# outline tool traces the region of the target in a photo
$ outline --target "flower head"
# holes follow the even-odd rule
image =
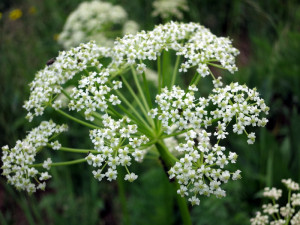
[[[127,171],[133,160],[140,162],[143,158],[147,151],[139,149],[141,146],[146,144],[149,140],[145,135],[138,135],[137,132],[138,132],[136,124],[130,124],[131,120],[125,117],[119,120],[115,120],[106,114],[102,116],[103,122],[103,128],[99,129],[91,130],[90,137],[94,145],[95,150],[99,153],[95,154],[90,153],[86,158],[88,163],[94,167],[99,169],[93,171],[94,177],[99,180],[102,180],[105,176],[109,181],[117,179],[117,166],[121,166],[125,167]],[[125,180],[132,182],[137,178],[136,174],[127,172],[129,173],[125,176]],[[107,172],[103,171],[108,167]]]
[[[95,40],[97,44],[104,46],[109,47],[113,45],[114,38],[123,34],[130,33],[136,33],[138,30],[138,25],[133,21],[128,21],[126,12],[121,6],[117,5],[115,6],[108,2],[100,1],[87,1],[81,3],[76,10],[71,13],[68,18],[64,26],[63,30],[60,34],[58,40],[59,43],[62,44],[65,49],[76,46],[80,44],[88,41]]]
[[[30,95],[29,100],[25,102],[24,107],[28,112],[27,117],[31,122],[34,116],[38,116],[43,114],[46,107],[52,104],[53,99],[61,93],[66,82],[70,80],[77,74],[86,70],[88,66],[94,66],[100,69],[102,65],[98,62],[97,58],[101,56],[105,57],[109,56],[108,49],[102,47],[98,47],[93,41],[89,43],[80,45],[80,46],[72,49],[68,51],[62,51],[56,59],[51,60],[51,64],[49,63],[44,69],[40,71],[36,74],[35,78],[30,85]],[[56,109],[57,108],[61,108],[61,104],[59,102],[54,105]],[[99,76],[105,76],[103,71]],[[91,81],[95,82],[94,80]]]
[[[14,21],[15,20],[17,20],[22,17],[23,13],[21,9],[16,9],[12,10],[9,14],[9,18]]]
[[[220,140],[224,139],[229,133],[228,127],[229,123],[233,122],[232,131],[239,134],[246,132],[246,127],[255,125],[251,121],[251,119],[255,120],[258,125],[262,125],[262,121],[267,119],[260,119],[261,113],[268,113],[267,107],[261,107],[262,102],[256,91],[234,83],[223,88],[217,87],[213,89],[212,94],[207,99],[202,97],[196,99],[195,92],[198,89],[194,86],[190,86],[187,92],[178,87],[173,86],[171,90],[164,88],[160,94],[156,96],[156,100],[158,107],[150,111],[149,115],[152,115],[160,120],[164,129],[167,134],[176,133],[176,130],[181,131],[185,131],[184,138],[181,142],[175,149],[183,155],[180,159],[170,170],[169,173],[170,179],[175,177],[178,181],[180,185],[178,192],[181,196],[189,195],[188,189],[194,197],[189,199],[195,204],[196,194],[209,196],[213,194],[219,197],[225,196],[225,191],[221,189],[221,183],[226,183],[230,178],[234,180],[240,177],[240,170],[231,173],[224,169],[229,163],[235,163],[237,158],[237,154],[232,152],[227,152],[225,147],[219,144]],[[204,129],[212,125],[214,121],[218,121],[216,126],[216,130],[213,134]],[[212,135],[218,140],[216,144],[212,144]],[[208,111],[212,106],[214,110]],[[174,127],[176,128],[174,133]]]
[[[206,28],[196,23],[187,23],[189,24],[175,22],[171,22],[164,25],[156,26],[154,30],[146,32],[144,31],[140,32],[135,35],[126,35],[121,39],[115,42],[113,49],[113,62],[117,65],[130,65],[139,64],[140,60],[156,60],[163,50],[167,51],[172,50],[178,55],[185,57],[185,62],[181,63],[180,70],[184,72],[190,68],[195,67],[201,76],[206,76],[209,74],[208,63],[219,61],[223,67],[233,73],[237,70],[235,63],[235,57],[239,52],[236,48],[232,47],[231,42],[228,38],[218,37],[213,34]]]
[[[262,205],[264,216],[261,212],[257,212],[256,217],[250,219],[251,225],[280,225],[289,224],[294,225],[299,224],[300,220],[300,211],[296,207],[300,205],[300,193],[294,193],[291,195],[291,191],[299,191],[299,184],[295,182],[290,179],[283,179],[282,182],[286,187],[288,191],[288,201],[285,206],[281,206],[275,202],[282,196],[282,190],[280,189],[266,187],[263,194],[264,196],[272,199],[272,203]]]
[[[46,146],[50,138],[57,134],[58,134],[67,130],[67,125],[57,125],[52,121],[43,121],[40,125],[29,132],[25,139],[17,141],[16,146],[10,149],[6,146],[2,147],[3,154],[2,158],[3,164],[2,168],[3,170],[2,175],[6,176],[10,184],[14,186],[19,190],[25,190],[30,193],[34,192],[38,189],[45,189],[45,183],[35,182],[33,181],[43,181],[49,179],[51,176],[46,172],[41,172],[36,169],[33,165],[36,155],[40,149]],[[49,170],[52,162],[49,157],[43,164],[43,168]]]

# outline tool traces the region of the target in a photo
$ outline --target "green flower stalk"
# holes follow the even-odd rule
[[[217,80],[209,68],[214,66],[234,73],[237,69],[234,59],[239,53],[228,38],[214,36],[207,28],[195,23],[180,23],[172,22],[157,26],[153,31],[143,31],[133,35],[129,34],[117,40],[111,49],[100,47],[93,41],[60,53],[54,62],[38,72],[30,86],[31,92],[29,99],[24,105],[29,121],[43,114],[46,108],[50,107],[66,118],[66,122],[74,121],[90,129],[90,139],[93,144],[94,149],[74,149],[61,145],[55,138],[61,129],[53,127],[52,122],[43,122],[43,127],[47,132],[34,132],[13,148],[3,147],[3,173],[11,184],[17,188],[31,193],[45,188],[45,183],[40,188],[40,182],[51,177],[45,172],[51,167],[79,163],[88,163],[93,169],[92,175],[98,180],[106,179],[110,181],[118,179],[117,167],[124,167],[127,172],[123,179],[132,182],[138,178],[138,171],[134,172],[129,168],[133,162],[142,162],[145,155],[154,151],[161,159],[170,179],[175,179],[181,213],[185,224],[191,225],[185,200],[181,197],[186,196],[190,203],[197,206],[200,202],[200,195],[223,197],[227,194],[222,188],[222,183],[241,178],[240,170],[230,171],[226,169],[228,164],[237,162],[237,154],[228,150],[221,143],[230,133],[245,134],[248,138],[248,144],[255,142],[255,133],[250,131],[251,126],[265,126],[268,120],[262,116],[268,113],[268,108],[256,90],[237,83],[223,85],[220,76]],[[69,154],[76,153],[83,153],[83,157],[69,162],[53,162],[48,158],[42,163],[35,163],[35,156],[41,151],[48,148],[58,151],[63,151]],[[209,97],[199,97],[198,83],[205,77],[212,80],[213,88]],[[157,69],[157,92],[150,91],[147,72],[151,64],[155,66],[150,69]],[[167,51],[174,54],[173,72],[169,74],[165,72],[162,54]],[[190,81],[190,86],[186,87],[178,83],[178,77],[192,71],[196,71],[194,76]],[[62,101],[61,95],[65,95],[68,103]],[[72,115],[67,111],[75,111]],[[167,144],[171,140],[172,144]]]

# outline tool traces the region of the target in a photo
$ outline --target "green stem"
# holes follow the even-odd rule
[[[123,117],[122,114],[121,114],[115,110],[112,106],[108,106],[108,110],[107,111],[111,114],[113,114],[120,119]]]
[[[214,75],[210,69],[209,70],[208,68],[209,72],[214,80],[216,80],[215,76]]]
[[[177,161],[179,160],[174,156],[172,154],[167,148],[163,142],[164,141],[159,141],[155,143],[155,145],[162,159],[168,168],[172,167],[176,162]]]
[[[195,85],[197,85],[201,78],[201,75],[200,74],[196,72],[191,81],[189,85],[190,86],[194,84]]]
[[[161,138],[163,139],[175,136],[177,136],[184,133],[189,132],[187,131],[194,129],[192,128],[188,128],[190,129],[186,129],[182,131],[175,133],[167,135],[163,135]]]
[[[188,128],[190,129],[186,129],[182,131],[175,133],[167,135],[162,135],[161,138],[164,139],[166,138],[175,136],[188,132],[188,131],[194,129],[192,128]],[[213,119],[212,118],[211,123],[214,123],[222,119],[220,118],[215,118],[217,119]],[[203,123],[201,123],[201,127],[203,127],[206,125]]]
[[[158,75],[158,94],[162,93],[161,92],[162,84],[162,78],[161,63],[161,58],[159,55],[157,58]]]
[[[212,66],[215,67],[222,69],[227,69],[225,68],[220,65],[212,63],[207,62],[207,64]]]
[[[197,83],[201,80],[201,76],[198,72],[195,80],[193,84],[195,85],[199,84]]]
[[[72,97],[63,89],[62,88],[62,93],[70,100],[72,100]]]
[[[152,108],[153,108],[151,98],[149,89],[147,80],[145,74],[146,73],[142,73],[143,82],[145,91],[146,92],[146,96],[148,103],[149,107]]]
[[[132,105],[123,95],[120,91],[116,90],[114,90],[121,99],[132,111],[138,118],[141,122],[145,124],[146,127],[148,125],[141,115],[136,110]],[[129,116],[126,112],[124,112],[128,115],[126,116]],[[150,130],[152,129],[148,126]],[[119,107],[121,106],[119,105],[118,105]]]
[[[273,199],[272,197],[272,202],[275,207],[276,204],[274,197]],[[280,220],[280,216],[278,212],[277,211],[277,215],[276,213],[278,220]]]
[[[61,147],[57,150],[59,151],[63,151],[77,153],[82,153],[86,154],[90,153],[99,154],[99,152],[95,150],[91,149],[80,149],[65,147]],[[49,144],[46,145],[51,148],[53,147]]]
[[[162,141],[159,141],[155,144],[160,154],[161,159],[167,168],[168,169],[174,165],[178,159],[172,155]],[[176,196],[177,202],[180,212],[183,224],[186,225],[192,225],[191,219],[187,203],[185,199],[186,198],[183,198],[176,193]],[[174,183],[176,190],[179,189],[179,185],[177,181]]]
[[[128,225],[130,224],[129,219],[128,211],[127,206],[125,193],[124,180],[121,178],[125,176],[124,175],[123,170],[122,172],[120,168],[118,168],[118,173],[117,180],[118,188],[119,198],[121,205],[124,225]]]
[[[140,121],[133,115],[121,105],[118,105],[119,108],[131,119],[138,125],[138,130],[139,130],[143,133],[147,135],[148,137],[152,137],[153,136],[151,128],[149,127],[147,123],[145,123],[144,119],[142,122]]]
[[[131,65],[131,69],[134,79],[135,82],[138,90],[140,94],[145,107],[147,111],[150,111],[149,107],[147,102],[142,88],[141,89],[140,81],[139,81],[135,70]]]
[[[180,195],[176,193],[176,197],[177,203],[178,204],[182,219],[183,224],[186,225],[192,225],[192,223],[191,219],[190,214],[187,203],[185,198],[180,196]],[[176,183],[175,181],[175,185],[174,185],[177,191],[180,187],[180,186],[177,181]]]
[[[50,166],[62,166],[76,164],[81,163],[86,161],[86,160],[84,157],[83,159],[79,159],[70,161],[60,162],[55,163],[51,163]],[[30,167],[42,167],[43,165],[43,163],[38,163],[40,164],[34,164],[28,166]]]
[[[175,66],[173,71],[172,78],[170,86],[170,88],[175,84],[176,78],[177,73],[180,60],[180,55],[177,55]]]
[[[290,207],[291,197],[291,189],[289,189],[288,196],[288,204]],[[291,217],[289,215],[286,221],[285,225],[288,225]]]
[[[81,120],[74,117],[70,115],[59,109],[55,110],[64,116],[78,123],[93,129],[99,129],[99,127],[94,125]]]
[[[152,124],[153,123],[147,114],[147,111],[149,111],[149,109],[146,101],[146,104],[144,100],[143,97],[142,98],[144,102],[144,106],[142,103],[135,93],[134,90],[133,90],[125,79],[123,75],[122,77],[122,80],[125,85],[139,106],[148,122]],[[137,82],[139,85],[138,81],[135,81],[137,86]],[[139,90],[139,92],[142,92],[143,91]],[[141,93],[142,96],[144,95]],[[135,75],[134,77],[136,78]]]
[[[121,68],[120,70],[115,73],[111,75],[110,76],[108,80],[109,81],[113,80],[114,78],[123,74],[127,72],[130,68],[131,67],[124,67],[126,68]],[[99,69],[98,71],[100,71]]]

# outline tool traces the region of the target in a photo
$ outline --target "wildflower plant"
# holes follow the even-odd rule
[[[112,5],[111,3],[102,1],[95,0],[88,2],[82,2],[69,16],[64,26],[63,31],[59,34],[58,38],[58,42],[66,49],[76,46],[83,42],[87,42],[91,40],[95,40],[98,45],[102,45],[108,47],[112,46],[115,38],[122,35],[129,33],[135,33],[138,31],[139,27],[137,23],[131,20],[128,20],[128,16],[125,10],[121,6],[117,5]]]
[[[292,225],[296,225],[300,224],[300,212],[299,208],[300,204],[300,191],[299,184],[290,179],[283,179],[282,182],[286,188],[288,192],[288,198],[286,206],[281,206],[276,202],[282,195],[282,190],[273,187],[271,188],[267,187],[264,189],[263,196],[269,199],[272,203],[264,204],[262,206],[263,212],[257,212],[255,217],[250,220],[251,224],[252,225],[287,225],[291,224]]]
[[[130,34],[116,40],[112,49],[100,47],[93,41],[59,53],[57,58],[49,63],[43,70],[39,71],[30,86],[31,92],[29,99],[23,106],[28,112],[27,117],[30,121],[39,116],[43,115],[46,108],[50,107],[66,118],[66,123],[72,120],[90,129],[89,137],[94,149],[76,149],[63,146],[55,139],[59,133],[66,130],[66,125],[56,125],[52,121],[44,122],[36,128],[22,141],[18,141],[15,147],[3,146],[3,174],[15,188],[31,193],[45,188],[45,180],[52,176],[47,172],[51,167],[81,163],[88,163],[93,169],[92,174],[99,181],[105,179],[112,181],[119,177],[117,167],[124,167],[127,173],[123,179],[132,182],[138,178],[138,171],[131,171],[130,167],[133,162],[142,162],[146,154],[157,153],[170,179],[175,181],[177,189],[179,206],[185,224],[190,224],[185,201],[180,196],[185,197],[194,205],[200,205],[200,195],[222,197],[226,196],[226,191],[222,187],[223,183],[241,178],[241,170],[228,171],[228,164],[236,162],[238,155],[225,147],[222,142],[229,134],[234,133],[246,136],[248,144],[254,144],[256,134],[250,129],[255,126],[264,127],[268,121],[264,116],[269,110],[255,88],[251,89],[245,85],[234,83],[224,85],[220,77],[216,78],[210,68],[217,67],[233,73],[237,70],[235,59],[239,52],[228,38],[214,36],[207,28],[195,23],[182,23],[172,22],[157,26],[151,31],[143,31],[134,35]],[[35,163],[36,154],[48,150],[82,153],[83,157],[65,162],[54,162],[50,159]],[[198,89],[198,84],[203,78],[212,80],[213,88],[209,96],[203,97]],[[150,91],[147,76],[148,67],[157,70],[157,92]],[[173,53],[174,59],[173,71],[168,74],[163,66],[163,55],[167,52]],[[195,74],[187,87],[178,82],[178,76],[186,76],[187,72]],[[165,143],[172,138],[172,144]],[[66,96],[63,101],[61,95]]]

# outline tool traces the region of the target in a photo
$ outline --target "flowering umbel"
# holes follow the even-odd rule
[[[46,159],[42,164],[33,164],[34,160],[20,161],[16,157],[27,151],[26,145],[19,145],[11,150],[7,147],[4,148],[4,174],[12,184],[29,184],[23,188],[29,192],[35,191],[34,177],[40,176],[39,180],[44,180],[51,175],[38,172],[35,168],[41,167],[47,170],[52,166],[65,165],[86,162],[95,169],[91,172],[97,180],[115,180],[118,175],[117,167],[124,167],[127,172],[124,179],[131,182],[139,177],[128,169],[133,161],[142,162],[149,152],[154,151],[155,155],[159,154],[170,179],[175,179],[179,186],[177,193],[187,197],[192,204],[200,204],[199,195],[223,197],[227,194],[222,188],[222,183],[241,178],[240,170],[229,171],[226,165],[237,162],[238,154],[230,151],[221,143],[230,133],[245,134],[249,145],[255,142],[255,134],[250,127],[264,127],[268,121],[264,116],[269,110],[257,90],[237,83],[223,85],[221,78],[216,79],[209,67],[216,67],[225,69],[232,73],[236,72],[235,58],[239,53],[228,38],[214,36],[207,28],[195,23],[181,23],[171,22],[164,25],[157,26],[151,31],[143,31],[134,35],[130,34],[116,40],[112,48],[99,47],[94,41],[59,53],[58,57],[37,74],[31,85],[31,95],[24,105],[28,112],[27,117],[30,121],[36,117],[42,115],[47,107],[52,107],[57,113],[90,129],[90,138],[94,149],[76,149],[64,147],[57,141],[53,140],[56,136],[57,130],[44,134],[43,144],[31,148],[30,154],[34,156],[45,148],[51,148],[55,150],[82,153],[84,157],[68,162],[53,163],[51,159]],[[203,97],[197,86],[200,80],[205,77],[212,77],[213,88],[209,96]],[[148,83],[150,68],[154,61],[158,64],[153,69],[157,69],[157,92],[150,92]],[[172,74],[167,74],[163,68],[162,56],[168,51],[174,62]],[[188,73],[195,73],[188,87],[176,82],[179,72],[182,76]],[[28,176],[32,169],[34,171],[32,176]],[[41,142],[33,140],[29,144]]]
[[[261,212],[257,212],[255,217],[250,220],[251,225],[286,225],[290,224],[292,225],[296,225],[300,224],[300,212],[299,208],[300,204],[300,199],[299,184],[290,179],[283,179],[282,182],[285,186],[288,191],[288,201],[285,206],[281,206],[276,202],[282,195],[282,190],[280,189],[266,187],[263,193],[264,197],[270,199],[272,203],[264,204],[262,205],[263,211],[263,215]],[[291,193],[297,191],[299,193]]]
[[[137,23],[131,20],[128,20],[128,16],[125,10],[121,6],[117,5],[113,5],[108,2],[95,0],[91,1],[82,2],[69,16],[64,26],[63,31],[59,34],[58,38],[58,42],[66,49],[77,46],[78,44],[92,40],[95,40],[97,44],[107,47],[112,47],[115,37],[121,36],[128,33],[135,33],[138,31],[139,27]]]
[[[37,188],[44,190],[46,185],[45,181],[52,177],[50,176],[47,171],[43,172],[38,171],[32,164],[35,162],[35,158],[38,152],[49,143],[54,136],[62,132],[67,131],[67,125],[56,125],[52,120],[48,121],[44,121],[37,127],[30,131],[26,138],[21,141],[17,141],[16,146],[10,149],[6,146],[2,147],[3,154],[2,158],[3,164],[2,168],[3,172],[2,174],[6,176],[10,184],[15,186],[18,190],[25,190],[30,193],[35,192]],[[49,170],[52,162],[50,158],[43,162],[42,166],[45,170]],[[55,141],[55,145],[59,145],[59,143]]]

